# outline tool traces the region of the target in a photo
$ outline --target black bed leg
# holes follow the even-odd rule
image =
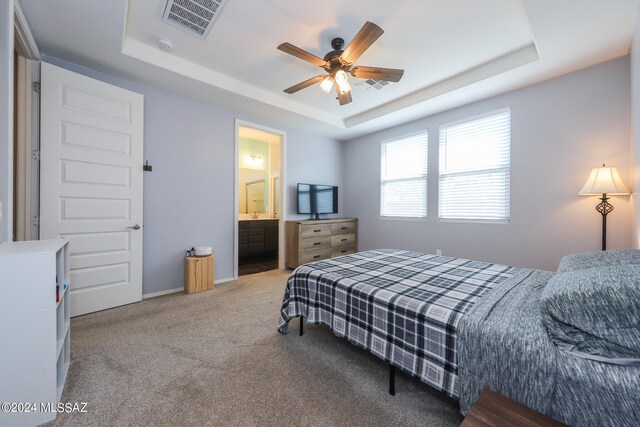
[[[395,368],[394,366],[390,364],[389,367],[389,394],[393,396],[395,396]]]
[[[304,320],[302,316],[300,316],[300,324],[299,335],[302,336],[303,334],[303,320]]]

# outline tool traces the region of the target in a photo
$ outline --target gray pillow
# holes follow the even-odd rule
[[[581,352],[609,358],[640,358],[640,265],[616,265],[618,266],[600,267],[558,273],[550,279],[542,294],[540,306],[543,321],[552,340],[573,345]]]
[[[617,265],[640,264],[640,250],[636,249],[614,249],[614,250],[580,253],[569,255],[563,257],[557,270],[558,273],[580,270],[596,267],[600,267]]]

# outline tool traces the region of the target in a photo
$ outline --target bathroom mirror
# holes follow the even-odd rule
[[[241,168],[239,170],[239,213],[244,214],[251,214],[255,213],[262,214],[268,213],[269,201],[269,193],[266,187],[266,172],[258,170]]]

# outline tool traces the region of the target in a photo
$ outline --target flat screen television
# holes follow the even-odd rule
[[[298,214],[308,214],[315,215],[315,219],[319,219],[319,214],[327,214],[338,213],[338,187],[334,186],[297,183],[297,210]]]

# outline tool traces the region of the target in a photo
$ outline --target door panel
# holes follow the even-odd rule
[[[142,201],[143,127],[143,96],[139,94],[83,76],[42,62],[41,95],[41,239],[65,238],[70,241],[71,269],[71,315],[75,316],[142,300],[142,252],[143,230],[130,228],[135,224],[142,225],[143,213]]]
[[[100,149],[108,151],[113,151],[130,155],[131,139],[129,135],[109,131],[102,129],[85,126],[81,126],[77,124],[62,123],[62,133],[63,131],[62,143],[84,147],[90,149]]]

